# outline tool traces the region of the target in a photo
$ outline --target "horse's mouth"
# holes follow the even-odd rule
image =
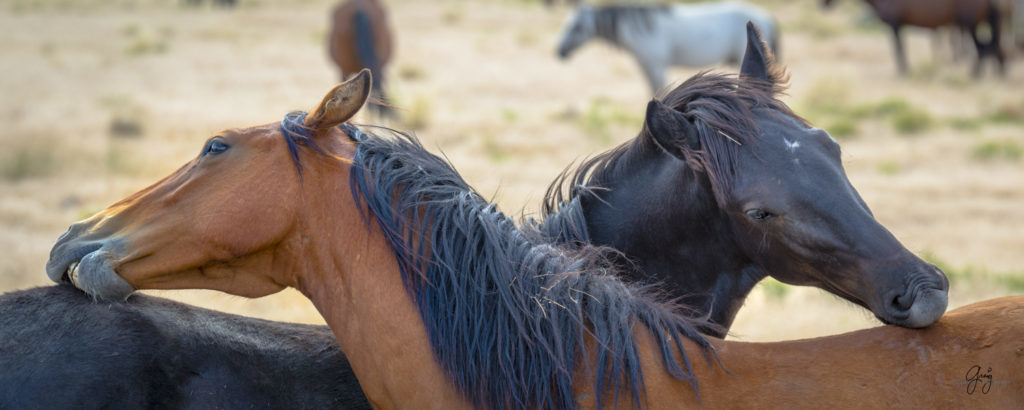
[[[61,278],[61,282],[69,283],[78,288],[78,279],[79,267],[80,261],[72,261],[68,266]]]

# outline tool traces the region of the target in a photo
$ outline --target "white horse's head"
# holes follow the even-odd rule
[[[596,30],[595,23],[595,9],[591,6],[587,4],[581,4],[577,8],[567,19],[563,29],[557,51],[560,58],[565,59],[575,50],[595,35]]]

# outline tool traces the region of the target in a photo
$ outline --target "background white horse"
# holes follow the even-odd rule
[[[657,93],[665,84],[665,72],[669,66],[675,65],[700,67],[725,62],[736,64],[740,62],[746,47],[745,24],[750,21],[757,25],[771,48],[778,53],[778,29],[775,18],[764,9],[747,3],[729,2],[723,3],[683,4],[673,6],[655,5],[619,5],[596,7],[582,3],[568,19],[562,34],[557,52],[564,59],[594,36],[631,52],[639,63],[653,92]]]

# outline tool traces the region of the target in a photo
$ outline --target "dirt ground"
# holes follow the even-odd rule
[[[224,128],[276,122],[289,110],[310,109],[338,79],[323,45],[331,1],[240,0],[238,9],[186,8],[178,0],[7,0],[0,7],[0,206],[0,292],[50,283],[43,272],[50,247],[68,225],[153,182],[196,155],[205,139]],[[861,2],[847,1],[827,13],[813,0],[759,2],[777,16],[783,29],[781,59],[792,75],[786,103],[840,140],[849,177],[880,220],[911,250],[942,266],[951,277],[951,308],[985,299],[1024,292],[1024,211],[1024,61],[1014,58],[1004,79],[990,71],[978,82],[971,79],[966,61],[952,62],[949,41],[944,37],[934,46],[928,31],[907,30],[911,76],[896,76],[889,34],[867,16]],[[544,8],[539,1],[388,0],[397,39],[396,59],[389,68],[389,91],[404,118],[391,126],[415,131],[430,149],[446,154],[467,180],[510,212],[536,212],[548,183],[570,162],[601,152],[636,135],[649,94],[639,70],[629,56],[603,43],[589,43],[568,61],[558,61],[553,48],[569,7]],[[733,330],[733,338],[755,341],[817,336],[878,325],[868,312],[819,290],[789,287],[770,280],[753,291]],[[322,322],[313,307],[294,290],[254,301],[205,290],[151,293],[221,310],[280,320]],[[678,82],[697,72],[698,68],[676,68],[671,75]]]

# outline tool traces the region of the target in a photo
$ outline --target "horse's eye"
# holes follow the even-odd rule
[[[218,138],[213,138],[206,144],[200,156],[212,155],[216,155],[224,152],[230,148],[230,146]]]
[[[747,215],[750,219],[757,221],[764,221],[769,219],[774,216],[765,210],[756,208],[745,211]]]

